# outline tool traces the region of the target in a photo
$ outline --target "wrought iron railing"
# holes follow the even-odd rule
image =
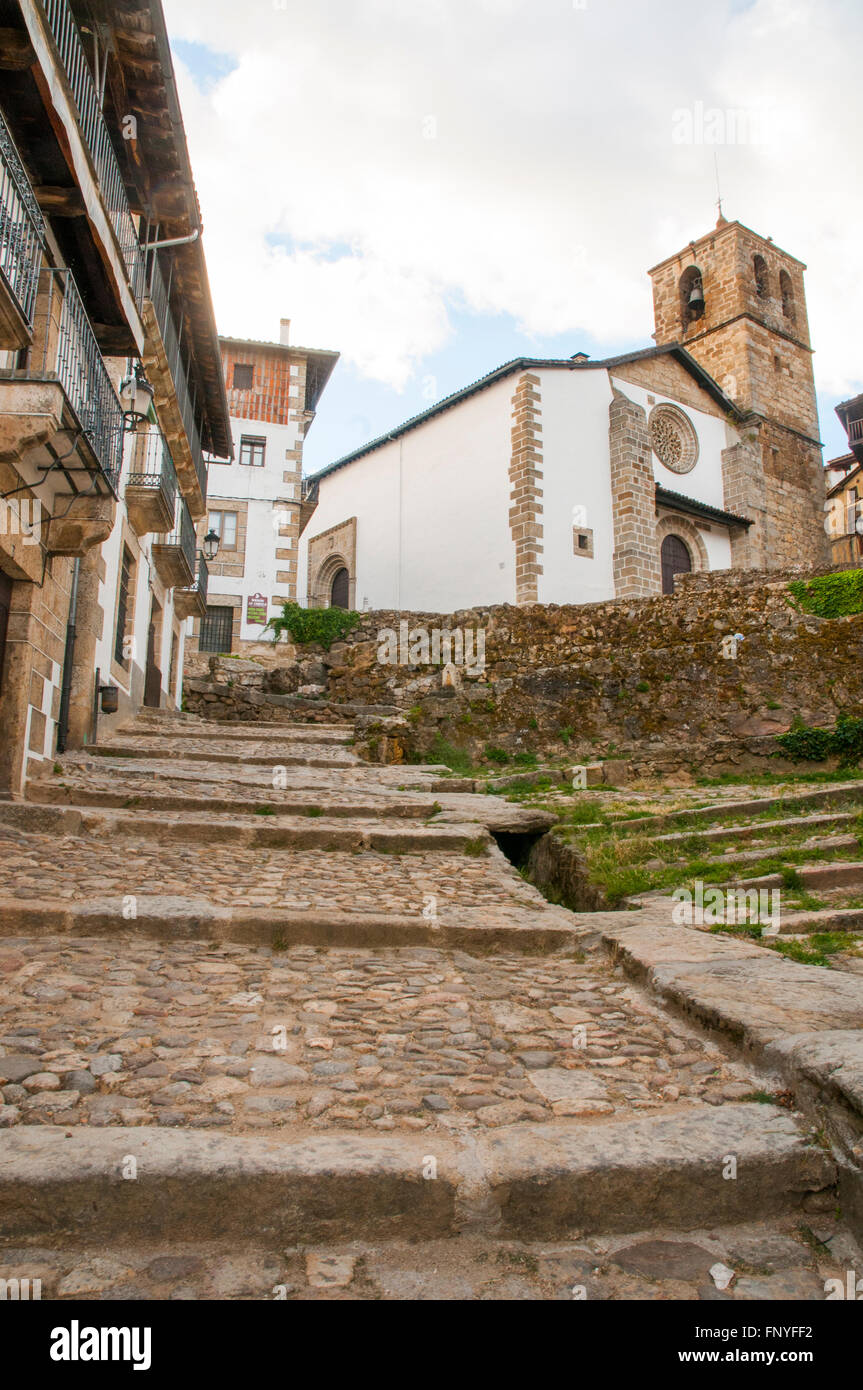
[[[0,267],[27,325],[32,329],[34,312],[45,239],[43,218],[27,175],[2,115],[0,113]]]
[[[119,244],[136,303],[140,304],[144,290],[144,256],[129,205],[124,182],[77,25],[67,0],[40,0],[51,31],[77,108],[80,130],[91,157],[98,181],[102,199],[107,210]]]
[[[207,493],[207,470],[203,458],[202,445],[194,392],[190,385],[182,352],[180,339],[171,309],[169,293],[156,254],[152,253],[146,293],[152,304],[167,358],[184,427],[190,447],[197,477],[205,501]]]
[[[178,493],[175,514],[175,525],[172,531],[160,539],[159,544],[166,546],[175,546],[181,549],[188,563],[189,571],[193,576],[196,572],[196,558],[197,552],[195,527],[187,503]]]
[[[123,411],[71,272],[64,269],[44,269],[41,273],[34,317],[34,340],[25,365],[4,369],[1,375],[23,380],[56,381],[62,386],[67,399],[112,489],[116,493],[122,466],[124,428]]]
[[[173,511],[175,507],[178,484],[173,462],[165,440],[160,430],[155,427],[141,432],[135,436],[130,468],[126,482],[127,487],[139,487],[161,491],[169,509]]]
[[[197,570],[195,580],[188,590],[184,591],[193,594],[199,595],[202,599],[205,607],[207,602],[209,573],[208,566],[203,554],[198,553]]]

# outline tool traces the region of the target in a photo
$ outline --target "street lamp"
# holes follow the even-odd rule
[[[220,545],[220,538],[216,531],[211,529],[205,537],[202,543],[202,548],[205,560],[209,562],[213,561],[216,557],[218,553]]]
[[[123,411],[124,427],[127,432],[134,432],[148,417],[155,393],[151,384],[138,374],[137,370],[133,370],[122,382],[119,395]]]

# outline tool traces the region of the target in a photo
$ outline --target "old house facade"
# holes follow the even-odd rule
[[[204,653],[246,650],[263,640],[265,624],[283,601],[296,599],[300,522],[303,443],[339,354],[289,345],[290,321],[281,320],[279,343],[221,337],[220,342],[233,439],[233,458],[211,458],[209,510],[198,526],[200,544],[206,531],[219,537],[219,553],[209,568],[209,593],[206,611],[195,618],[192,648]]]
[[[2,0],[0,75],[0,744],[0,796],[20,796],[25,781],[64,747],[80,746],[96,738],[101,721],[148,704],[174,706],[180,698],[185,620],[205,605],[207,567],[196,548],[195,521],[205,513],[207,480],[203,451],[230,452],[230,436],[217,336],[201,241],[201,222],[174,82],[166,28],[160,0],[126,0],[110,7],[97,0]]]
[[[517,359],[306,480],[300,577],[308,604],[447,611],[479,603],[590,602],[670,591],[679,571],[772,566],[825,559],[824,486],[801,263],[745,227],[721,218],[714,231],[652,269],[657,346],[595,363],[581,354],[566,360]]]

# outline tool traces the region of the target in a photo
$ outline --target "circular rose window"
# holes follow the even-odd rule
[[[698,457],[698,440],[693,426],[685,413],[672,405],[663,404],[655,407],[650,414],[648,425],[652,448],[662,464],[671,471],[681,475],[693,470]]]

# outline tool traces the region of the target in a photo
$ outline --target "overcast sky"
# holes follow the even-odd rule
[[[863,102],[856,60],[863,47],[862,0],[446,0],[165,0],[191,154],[205,221],[205,248],[221,332],[276,340],[281,316],[292,319],[292,342],[343,353],[306,444],[306,471],[313,471],[516,355],[606,354],[652,345],[653,321],[648,268],[716,223],[716,157],[726,217],[746,223],[804,261],[826,457],[847,448],[831,407],[861,389],[860,154]]]

